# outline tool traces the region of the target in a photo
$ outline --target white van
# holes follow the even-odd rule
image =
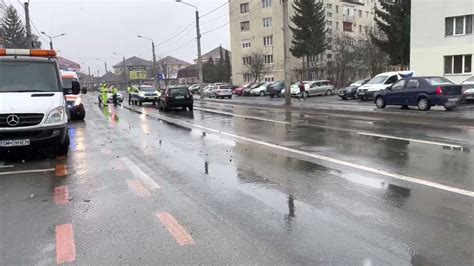
[[[9,153],[16,149],[36,149],[44,147],[56,155],[67,155],[69,145],[68,122],[68,113],[66,107],[66,101],[55,51],[43,50],[11,49],[0,49],[0,151]],[[74,94],[80,94],[80,84],[74,80],[71,89]]]
[[[385,89],[397,81],[404,78],[408,78],[414,76],[414,71],[398,71],[396,72],[389,72],[378,74],[365,84],[359,87],[357,91],[357,98],[363,100],[370,100],[374,99],[375,92]]]

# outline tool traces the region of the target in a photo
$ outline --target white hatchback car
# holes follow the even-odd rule
[[[379,91],[385,89],[397,81],[404,78],[408,78],[414,76],[414,71],[398,71],[396,72],[389,72],[378,74],[365,84],[359,87],[357,91],[357,95],[358,99],[365,100],[370,100],[374,99],[374,94]]]

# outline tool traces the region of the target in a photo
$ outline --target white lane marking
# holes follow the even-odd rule
[[[219,111],[205,108],[195,107],[194,109],[203,111],[213,113],[228,115],[237,117],[263,121],[269,122],[282,124],[291,125],[291,123],[290,122],[286,122],[275,120],[262,118],[250,116],[239,115],[234,113],[228,112]]]
[[[0,176],[7,175],[22,174],[35,173],[39,173],[54,172],[55,170],[55,168],[51,168],[47,169],[43,169],[31,170],[18,171],[4,172],[0,172]]]
[[[144,172],[134,163],[128,158],[126,157],[122,157],[121,160],[128,169],[146,186],[149,190],[154,191],[161,188],[158,184],[154,181]]]
[[[462,146],[445,143],[439,142],[429,141],[417,139],[407,138],[397,137],[388,135],[378,134],[369,133],[363,132],[357,132],[358,135],[368,136],[384,138],[391,139],[401,140],[419,143],[433,145],[450,147],[459,149],[463,149],[463,147]]]
[[[355,133],[359,135],[378,137],[392,139],[402,140],[420,143],[424,144],[441,146],[454,148],[455,149],[459,149],[463,150],[465,148],[462,146],[453,144],[438,142],[407,138],[400,137],[387,135],[364,132],[358,132],[357,130],[341,128],[337,127],[320,125],[318,124],[313,124],[307,123],[309,124],[301,124],[301,126],[310,126],[338,131],[349,132]],[[209,109],[196,107],[195,110],[202,110],[206,112],[218,113],[223,114],[240,117],[257,120],[267,121],[277,123],[287,124],[291,125],[292,123],[255,117],[249,116],[238,115],[233,113],[227,112],[217,111]],[[356,121],[363,123],[373,124],[373,122],[365,121]]]
[[[3,168],[11,168],[15,166],[13,165],[5,165],[5,162],[4,161],[0,161],[0,169]]]
[[[210,128],[194,124],[190,122],[171,118],[162,115],[158,115],[161,119],[184,126],[189,128],[189,126],[227,136],[244,141],[286,151],[292,153],[302,155],[320,160],[329,162],[361,170],[405,181],[438,189],[470,197],[474,197],[474,191],[466,190],[445,185],[430,181],[424,180],[420,178],[412,177],[389,172],[384,170],[377,169],[329,157],[315,154],[281,146],[257,140],[250,138],[244,137]]]

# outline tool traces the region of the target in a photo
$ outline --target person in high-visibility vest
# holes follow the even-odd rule
[[[133,91],[132,87],[129,86],[127,89],[128,93],[128,102],[130,106],[132,102],[131,96],[132,92],[132,89]]]
[[[116,86],[112,85],[112,90],[111,88],[112,93],[114,106],[117,106],[118,102],[117,100],[118,90]]]
[[[108,89],[106,84],[104,83],[101,88],[101,94],[102,104],[105,106],[109,105],[108,104]]]

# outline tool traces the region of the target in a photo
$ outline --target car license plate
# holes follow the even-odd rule
[[[177,96],[174,98],[179,99],[184,99],[184,96]]]
[[[13,147],[24,146],[28,146],[30,145],[30,141],[29,139],[26,139],[22,140],[4,140],[0,141],[0,147]]]
[[[364,95],[366,93],[362,92],[357,93],[360,95]]]
[[[450,102],[454,102],[458,101],[458,98],[449,98],[448,101]]]

